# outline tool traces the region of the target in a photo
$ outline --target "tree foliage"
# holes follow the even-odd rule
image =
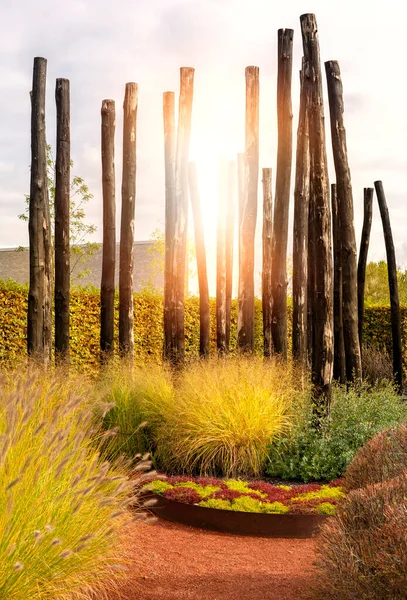
[[[376,262],[368,262],[366,269],[365,298],[365,304],[369,306],[374,305],[390,305],[390,300],[387,265],[386,261],[382,261]],[[397,275],[399,291],[399,300],[401,305],[407,305],[407,270],[402,270],[399,266],[397,270]]]

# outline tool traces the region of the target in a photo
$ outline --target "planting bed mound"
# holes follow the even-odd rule
[[[235,534],[268,537],[291,538],[305,538],[312,537],[327,517],[335,513],[336,504],[346,495],[340,481],[324,485],[315,484],[295,486],[283,485],[274,485],[264,482],[248,482],[233,479],[225,480],[208,478],[170,477],[164,479],[160,477],[144,486],[144,493],[155,499],[156,504],[151,507],[154,514],[167,520],[195,527]]]

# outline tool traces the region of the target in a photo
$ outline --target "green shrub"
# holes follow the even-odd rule
[[[214,474],[229,476],[244,475],[256,476],[262,473],[267,455],[267,447],[271,440],[283,434],[289,423],[293,395],[301,393],[293,386],[293,374],[287,366],[276,363],[265,363],[260,359],[231,358],[194,363],[187,368],[177,383],[173,402],[158,403],[151,399],[150,413],[152,417],[159,415],[154,428],[154,434],[156,446],[155,457],[160,468],[168,472]]]
[[[339,386],[334,385],[331,416],[319,432],[312,428],[311,401],[308,395],[303,403],[296,405],[291,429],[288,435],[275,441],[269,448],[269,459],[265,470],[269,476],[305,481],[320,480],[331,480],[341,476],[360,447],[381,430],[407,419],[407,405],[403,403],[391,384],[370,387],[364,386],[360,392],[354,389],[347,391]]]
[[[91,591],[102,595],[104,586],[109,587],[117,576],[114,565],[122,561],[121,528],[125,518],[122,507],[133,486],[123,472],[112,470],[108,463],[100,463],[98,454],[91,445],[91,414],[72,391],[70,378],[53,378],[42,373],[31,373],[3,377],[0,390],[0,597],[10,600],[73,598]]]

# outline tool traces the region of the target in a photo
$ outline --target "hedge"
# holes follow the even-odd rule
[[[82,371],[92,371],[99,363],[99,336],[100,292],[95,289],[88,290],[76,289],[71,292],[71,364]],[[11,282],[0,282],[0,366],[14,366],[26,356],[26,329],[28,288]],[[138,358],[143,359],[149,357],[157,360],[161,360],[163,341],[163,297],[158,294],[147,290],[134,295],[135,327],[135,353]],[[364,343],[386,350],[391,354],[390,307],[367,307],[365,311],[364,332]],[[199,299],[195,297],[187,297],[185,304],[185,346],[186,356],[191,358],[197,356],[199,345]],[[261,301],[255,298],[255,351],[261,355],[263,347]],[[237,316],[237,300],[233,300],[231,315],[231,351],[235,350],[236,344]],[[211,350],[214,351],[216,346],[216,303],[214,298],[210,300],[211,321]],[[402,307],[403,349],[407,338],[407,307]],[[115,317],[115,331],[118,332],[118,298],[116,294]],[[291,338],[291,308],[288,307],[289,341]]]

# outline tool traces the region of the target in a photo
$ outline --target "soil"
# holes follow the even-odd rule
[[[132,573],[120,589],[120,593],[109,596],[109,600],[224,600],[310,600],[310,586],[313,573],[314,539],[276,539],[231,535],[194,528],[159,519],[151,524],[141,525],[137,522],[131,525],[128,551],[133,563],[131,567]]]

